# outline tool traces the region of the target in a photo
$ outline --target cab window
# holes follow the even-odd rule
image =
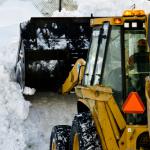
[[[121,102],[122,96],[122,73],[121,64],[122,66],[121,59],[121,27],[119,26],[112,26],[111,32],[110,35],[109,43],[106,55],[106,58],[104,67],[104,71],[102,79],[102,83],[103,85],[111,87],[113,91],[115,99],[117,100],[119,105],[121,106],[122,100]]]
[[[143,90],[144,92],[145,84],[145,78],[148,74],[150,70],[149,57],[149,53],[147,50],[147,44],[144,30],[125,30],[125,35],[124,33],[125,41],[125,50],[126,74],[126,80],[127,78],[126,84],[127,94],[132,91],[138,91],[140,94]]]
[[[87,64],[85,69],[85,73],[83,81],[84,86],[85,85],[91,85],[91,82],[94,68],[96,57],[98,45],[98,43],[100,32],[100,28],[102,27],[98,26],[100,27],[96,27],[93,29],[91,43],[89,51],[88,59],[87,60]]]

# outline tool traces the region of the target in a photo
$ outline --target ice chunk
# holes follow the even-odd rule
[[[28,95],[34,95],[36,91],[36,89],[28,87],[25,87],[23,93],[23,94]]]

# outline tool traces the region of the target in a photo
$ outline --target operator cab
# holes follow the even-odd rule
[[[85,70],[83,81],[83,85],[87,86],[94,85],[98,84],[111,87],[112,88],[114,97],[120,108],[121,108],[124,102],[128,96],[131,92],[137,92],[144,104],[146,105],[145,88],[145,77],[150,74],[150,54],[147,43],[146,38],[147,37],[146,24],[147,24],[145,15],[141,13],[141,15],[137,16],[126,16],[118,18],[107,18],[93,19],[91,23],[94,27],[93,28],[91,43],[86,65]],[[145,115],[141,114],[133,114],[127,115],[127,122],[133,124],[146,124],[147,121],[146,116],[146,110]]]

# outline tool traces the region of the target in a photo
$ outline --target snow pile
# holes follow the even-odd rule
[[[10,42],[8,46],[2,47],[0,51],[0,84],[0,104],[2,101],[2,104],[6,104],[9,112],[9,107],[11,110],[12,108],[15,114],[16,112],[16,116],[19,116],[21,120],[22,119],[26,119],[27,115],[28,115],[30,103],[27,101],[25,101],[23,95],[22,97],[21,89],[18,83],[16,83],[15,78],[14,68],[16,61],[15,63],[17,52],[18,42]],[[0,106],[1,108],[1,104]]]
[[[27,117],[28,116],[30,103],[24,100],[23,95],[22,97],[21,91],[19,85],[12,80],[10,76],[10,70],[8,70],[6,66],[5,66],[0,63],[0,108],[0,149],[2,150],[6,149],[7,150],[20,150],[25,148],[26,146],[25,139],[23,134],[24,132],[23,131],[24,129],[22,124]]]
[[[27,118],[29,113],[30,102],[24,100],[24,98],[22,95],[21,90],[19,84],[15,82],[14,67],[15,66],[18,47],[19,33],[19,23],[29,18],[32,14],[35,16],[35,14],[39,14],[37,10],[33,7],[31,2],[27,2],[15,0],[8,0],[0,4],[0,16],[1,20],[0,29],[0,43],[1,41],[0,48],[0,136],[0,150],[22,150],[26,149],[27,145],[26,140],[24,134],[25,131],[24,122]],[[31,10],[31,11],[27,11],[28,10],[26,9]],[[35,13],[30,12],[33,11]]]
[[[85,0],[75,0],[78,6],[77,10],[73,11],[67,11],[66,9],[62,9],[62,11],[61,12],[55,11],[53,14],[53,16],[63,16],[61,17],[68,16],[91,16],[92,13],[95,16],[121,16],[123,12],[123,10],[128,9],[132,9],[134,7],[134,3],[136,9],[144,9],[145,11],[145,12],[149,13],[150,3],[148,0],[127,0],[123,2],[124,1],[116,0]]]

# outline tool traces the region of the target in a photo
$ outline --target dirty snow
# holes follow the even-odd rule
[[[71,125],[73,116],[75,115],[76,111],[76,99],[75,95],[72,94],[64,96],[59,94],[47,92],[38,92],[32,97],[27,98],[28,100],[29,98],[32,103],[32,108],[31,106],[30,111],[29,116],[25,123],[26,130],[25,131],[25,136],[28,146],[26,150],[49,150],[50,134],[52,127],[59,124],[64,124]]]

